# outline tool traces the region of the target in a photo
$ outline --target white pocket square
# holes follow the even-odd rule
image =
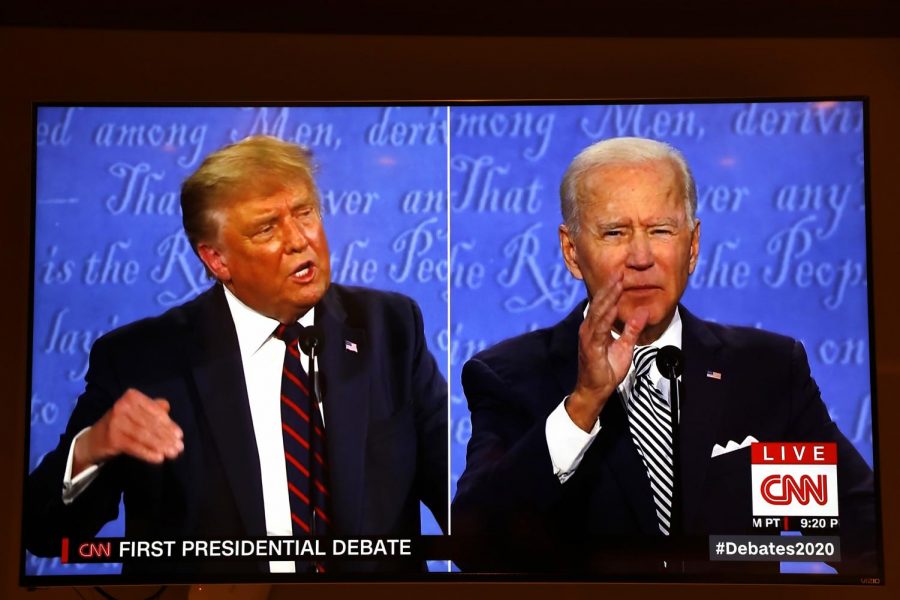
[[[720,444],[715,444],[713,447],[711,457],[712,458],[733,452],[742,448],[749,447],[751,443],[759,442],[754,436],[747,436],[740,444],[730,439],[723,448]]]

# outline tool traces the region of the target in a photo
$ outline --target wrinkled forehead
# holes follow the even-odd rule
[[[314,183],[310,177],[306,175],[293,173],[288,176],[278,173],[257,172],[254,176],[248,177],[232,186],[227,190],[223,190],[219,200],[222,205],[231,205],[254,198],[262,198],[269,197],[287,190],[293,193],[298,199],[311,201],[319,207],[319,200],[317,190]]]
[[[617,212],[627,213],[636,210],[659,212],[684,211],[684,184],[681,174],[670,159],[648,161],[605,164],[589,170],[582,179],[578,195],[580,208],[584,211]]]
[[[670,159],[659,159],[634,162],[616,162],[599,165],[589,169],[582,179],[582,189],[589,194],[597,194],[605,191],[631,187],[639,185],[652,186],[663,189],[681,184],[681,176],[675,164]]]

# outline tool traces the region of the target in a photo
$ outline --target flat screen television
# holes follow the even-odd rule
[[[544,547],[548,561],[534,547],[545,538],[510,524],[482,530],[450,518],[444,533],[426,508],[421,510],[421,537],[410,542],[429,569],[380,574],[273,574],[257,550],[242,559],[222,557],[233,568],[211,578],[215,581],[610,581],[868,583],[883,580],[875,411],[866,99],[822,96],[813,98],[603,102],[459,102],[422,104],[134,105],[43,103],[35,107],[30,364],[26,421],[28,445],[26,476],[56,447],[85,384],[93,343],[110,331],[192,300],[214,285],[183,232],[179,187],[210,152],[253,135],[274,136],[312,150],[324,229],[328,239],[332,283],[398,292],[413,298],[421,309],[424,340],[446,382],[447,464],[430,475],[449,482],[445,514],[465,470],[502,469],[504,457],[487,456],[477,447],[465,451],[473,435],[505,455],[515,452],[533,416],[505,396],[467,398],[460,379],[465,362],[513,335],[542,336],[588,299],[584,284],[569,274],[559,245],[560,181],[574,156],[591,144],[614,137],[653,138],[681,152],[696,181],[696,215],[703,235],[681,308],[703,321],[769,331],[799,340],[806,352],[781,361],[761,357],[762,371],[738,375],[747,365],[703,364],[702,385],[729,389],[716,397],[730,421],[748,424],[737,440],[727,427],[704,442],[707,455],[680,459],[685,474],[696,470],[698,461],[728,483],[725,492],[694,478],[695,487],[680,490],[687,511],[738,501],[752,508],[734,529],[703,530],[704,516],[695,513],[675,551],[647,533],[602,535],[600,525],[586,523],[588,535]],[[92,537],[59,543],[66,560],[21,551],[21,581],[27,585],[194,582],[190,572],[121,573],[121,563],[93,555],[107,548],[122,557],[125,507]],[[803,379],[802,397],[823,399],[796,405],[793,390],[778,415],[758,415],[772,400],[733,405],[729,377],[742,382],[782,377],[774,371],[807,363],[815,382]],[[688,428],[679,446],[686,453],[698,431],[716,431],[715,414],[691,412],[700,387],[685,384],[681,401]],[[814,418],[832,420],[848,443],[836,453],[820,422],[813,437],[798,434]],[[598,558],[561,570],[548,553],[584,552],[588,543]],[[476,499],[494,511],[517,512],[516,492]],[[792,424],[771,428],[761,421],[757,440],[750,422],[769,416]],[[499,417],[525,423],[499,434],[490,425]],[[212,541],[186,534],[174,542],[175,552],[187,552],[183,543]],[[587,461],[600,477],[610,477],[602,459]],[[153,565],[161,556],[145,556],[125,563]],[[789,455],[776,466],[765,462],[782,451]],[[567,510],[593,498],[562,502]],[[253,575],[239,572],[249,564],[260,566]],[[25,494],[26,510],[41,501]],[[482,411],[473,420],[468,401]]]

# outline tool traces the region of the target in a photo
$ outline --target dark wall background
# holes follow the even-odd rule
[[[43,590],[30,594],[18,588],[19,526],[24,455],[32,155],[32,101],[108,102],[266,102],[323,100],[589,99],[716,98],[863,95],[870,97],[870,173],[874,278],[869,283],[875,297],[877,430],[882,493],[886,586],[861,589],[777,586],[777,592],[803,597],[834,598],[848,594],[877,598],[892,597],[900,586],[890,583],[898,573],[898,516],[900,473],[893,461],[900,453],[900,443],[892,431],[900,420],[895,400],[900,383],[900,318],[893,308],[898,291],[897,235],[900,157],[896,141],[900,136],[900,39],[866,39],[640,39],[317,36],[289,34],[183,33],[1,28],[0,33],[0,127],[6,219],[0,277],[6,291],[2,299],[0,361],[7,387],[0,445],[7,472],[7,492],[0,501],[0,542],[4,559],[0,565],[0,596],[10,598],[77,598],[72,589]],[[607,585],[601,588],[584,584],[565,588],[574,598],[608,592],[631,597],[652,596],[674,588],[678,595],[717,597],[723,592],[719,586],[657,586]],[[427,593],[442,597],[460,597],[469,592],[515,594],[531,599],[547,594],[549,585],[510,586],[506,589],[480,584],[429,584]],[[163,598],[229,593],[229,597],[257,597],[259,588],[203,590],[173,587]],[[361,594],[359,586],[314,587],[321,596]],[[727,591],[737,599],[773,590],[740,585]],[[377,595],[421,592],[392,584],[375,589]],[[128,598],[145,597],[156,588],[133,588],[114,592]],[[269,598],[289,597],[297,588],[272,589]]]

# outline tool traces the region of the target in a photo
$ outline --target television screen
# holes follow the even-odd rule
[[[880,520],[875,492],[864,102],[858,98],[639,104],[455,104],[374,106],[40,106],[36,109],[29,480],[26,483],[23,582],[48,585],[73,582],[521,579],[858,582],[881,576]],[[290,206],[275,222],[282,236],[275,257],[314,257],[284,278],[297,288],[323,281],[315,325],[330,311],[327,298],[339,297],[355,334],[320,328],[319,365],[304,367],[319,378],[334,530],[276,526],[293,515],[290,460],[278,415],[258,409],[259,397],[278,401],[280,378],[266,387],[252,361],[260,346],[248,349],[239,310],[280,321],[277,300],[284,290],[264,285],[287,266],[263,250],[274,246],[262,234],[237,228],[236,197],[277,200],[279,188],[256,162],[252,177],[233,183],[234,167],[198,180],[205,159],[226,146],[271,138],[310,150],[314,171],[292,193],[316,188],[321,233],[317,247]],[[580,365],[578,325],[612,293],[624,319],[641,320],[637,344],[674,339],[683,369],[668,379],[657,366],[658,399],[669,410],[646,436],[637,424],[636,367],[619,363],[616,384],[586,431],[573,430],[573,395],[592,368]],[[130,388],[152,405],[178,439],[154,459],[106,454],[78,474],[78,441],[83,449],[108,422],[113,406]],[[696,184],[690,191],[684,170],[639,172],[627,165],[674,165],[671,157],[620,155],[581,170],[566,217],[560,213],[560,185],[576,154],[612,139],[621,152],[678,152]],[[189,177],[223,203],[226,217],[214,218],[214,234],[185,232],[182,185]],[[326,554],[279,555],[264,542],[321,539]],[[222,332],[210,335],[195,323],[217,301]],[[659,197],[664,173],[681,186],[676,196]],[[606,351],[614,339],[605,334],[581,355]],[[342,382],[364,371],[365,383],[342,395]],[[228,384],[211,385],[208,376],[225,370]],[[620,290],[610,290],[612,274],[624,273]],[[668,328],[676,301],[679,333]],[[407,539],[412,557],[393,543]]]

